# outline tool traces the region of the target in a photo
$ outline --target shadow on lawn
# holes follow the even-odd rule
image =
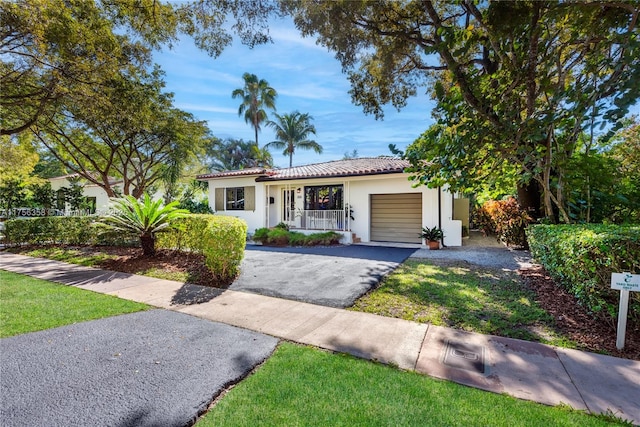
[[[443,271],[431,271],[433,265],[426,263],[424,267],[410,264],[402,267],[384,281],[382,285],[360,301],[360,306],[367,311],[367,298],[371,298],[373,305],[383,305],[385,310],[394,313],[394,317],[399,317],[420,322],[429,322],[455,328],[525,340],[544,341],[550,338],[543,330],[554,329],[553,318],[535,303],[535,294],[522,283],[515,275],[477,269],[468,265],[450,263],[446,266],[439,266]],[[377,303],[378,300],[384,301],[388,297],[387,302]]]

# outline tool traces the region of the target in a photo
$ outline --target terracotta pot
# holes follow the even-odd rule
[[[438,241],[433,241],[429,240],[428,242],[427,240],[427,245],[428,245],[430,250],[436,250],[440,249],[440,242]]]

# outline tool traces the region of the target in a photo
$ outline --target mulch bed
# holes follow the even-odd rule
[[[143,255],[141,249],[137,248],[115,247],[98,247],[97,250],[102,253],[117,256],[117,258],[104,261],[100,263],[99,268],[127,273],[136,274],[152,269],[158,269],[170,272],[182,272],[188,274],[188,282],[193,284],[212,287],[227,288],[231,283],[221,283],[211,271],[206,267],[203,255],[169,250],[157,250],[155,257],[147,257]]]
[[[522,269],[518,272],[529,288],[533,290],[537,296],[536,301],[541,307],[554,317],[557,329],[566,336],[580,345],[582,349],[600,353],[604,352],[613,356],[636,360],[640,360],[640,324],[629,322],[627,326],[625,348],[621,351],[616,348],[616,335],[617,319],[612,319],[603,315],[598,318],[588,312],[586,308],[580,305],[575,297],[559,286],[554,281],[542,267],[537,266],[532,268]]]

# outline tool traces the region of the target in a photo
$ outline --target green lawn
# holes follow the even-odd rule
[[[6,337],[24,333],[47,329],[74,323],[144,310],[150,306],[110,296],[37,279],[27,276],[0,270],[0,337]]]
[[[269,360],[252,375],[233,388],[197,423],[197,427],[216,426],[445,426],[596,426],[613,425],[605,420],[579,412],[557,407],[551,407],[471,388],[339,354],[335,354],[283,342]]]
[[[19,253],[23,255],[48,259],[86,266],[100,268],[103,261],[117,258],[117,256],[105,253],[101,253],[99,248],[92,247],[90,252],[83,251],[82,249],[64,248],[54,246],[50,247],[46,246],[28,250],[18,249],[10,249],[11,252]],[[174,271],[167,271],[160,268],[143,269],[135,272],[137,274],[157,278],[182,282],[193,281],[188,272]]]
[[[47,247],[46,246],[29,250],[24,252],[18,250],[17,252],[28,256],[44,258],[59,261],[86,266],[98,266],[103,261],[116,258],[116,256],[102,253],[96,254],[93,251],[89,253],[84,252],[80,249],[63,248],[55,246]]]
[[[458,264],[447,266],[440,266],[428,261],[407,260],[403,265],[385,279],[379,287],[357,301],[351,310],[361,311],[481,333],[542,342],[574,348],[575,344],[557,335],[552,328],[553,318],[535,303],[533,293],[524,286],[516,273],[492,270]]]

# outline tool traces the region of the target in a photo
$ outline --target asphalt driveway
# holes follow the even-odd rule
[[[396,268],[417,249],[352,245],[347,246],[297,248],[278,248],[254,245],[247,245],[239,278],[230,286],[231,290],[249,292],[281,298],[340,308],[351,306],[357,299],[378,284],[381,279]]]
[[[103,319],[7,338],[0,340],[0,417],[2,426],[179,426],[190,425],[222,389],[242,378],[272,353],[279,340],[262,334],[170,311],[152,310]]]

